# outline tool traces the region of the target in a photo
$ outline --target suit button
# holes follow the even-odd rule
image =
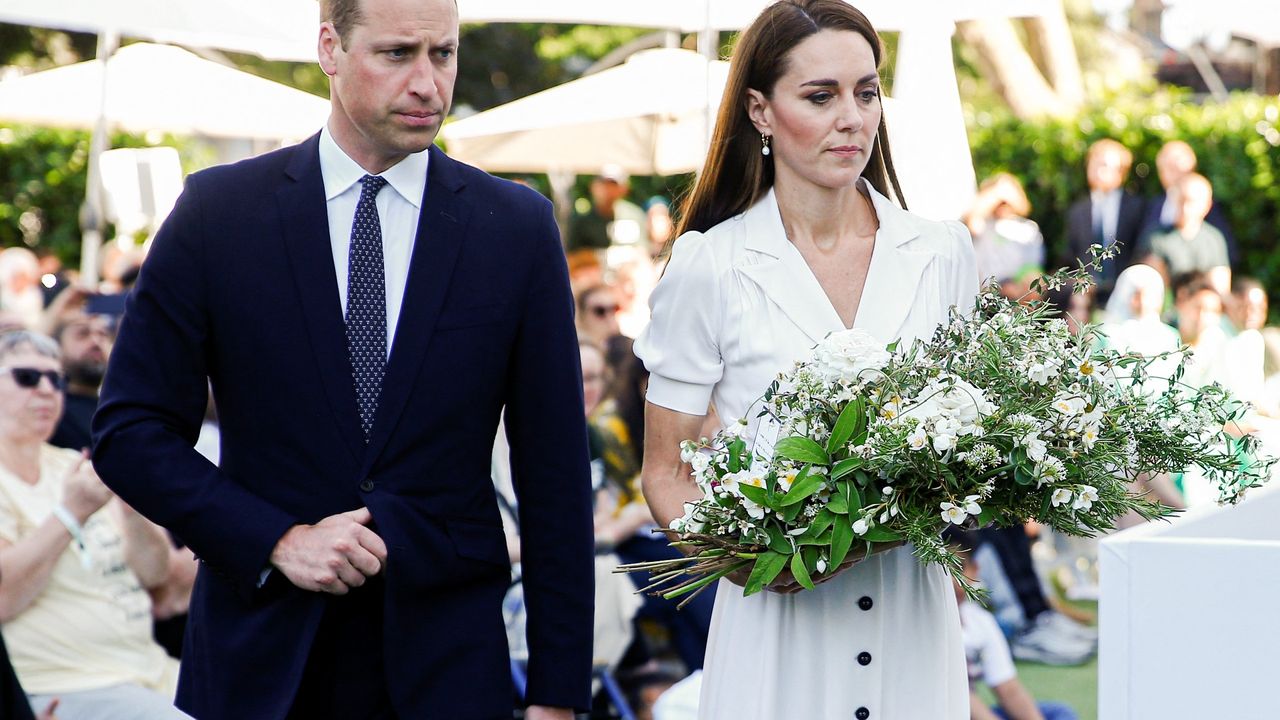
[[[868,596],[862,596],[858,601],[858,605],[861,610],[865,611],[869,611],[873,606],[873,600]]]
[[[372,492],[375,488],[375,483],[370,478],[366,478],[359,484],[359,489],[364,492]]]
[[[859,720],[867,720],[870,716],[869,710],[865,707],[859,707],[855,712],[855,717]]]
[[[869,665],[872,660],[872,656],[867,652],[862,652],[857,656],[857,660],[860,665],[865,666]]]

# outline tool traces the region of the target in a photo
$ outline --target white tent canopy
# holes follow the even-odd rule
[[[314,62],[316,56],[319,10],[316,0],[3,0],[0,4],[0,22],[102,34],[112,34],[154,41],[251,53],[270,59]]]
[[[749,25],[760,12],[775,0],[646,0],[642,2],[598,0],[458,0],[462,22],[536,22],[581,23],[674,29],[689,32],[709,30],[739,30]],[[856,0],[852,4],[864,12],[878,31],[901,30],[926,22],[967,20],[982,17],[1038,16],[1042,15],[1050,0]]]
[[[162,131],[213,137],[282,140],[305,138],[323,125],[330,106],[325,99],[200,58],[185,50],[172,46],[138,43],[121,48],[106,63],[106,98],[103,106],[104,62],[93,60],[36,73],[0,83],[0,120],[29,124],[92,129],[98,121],[100,108],[104,109],[108,126],[131,132]]]
[[[708,132],[706,109],[718,106],[728,72],[728,62],[710,62],[697,53],[679,49],[657,49],[638,52],[620,66],[590,75],[447,125],[442,132],[452,154],[495,172],[535,172],[554,170],[586,174],[596,172],[605,162],[619,164],[631,174],[664,175],[693,171],[700,166]]]

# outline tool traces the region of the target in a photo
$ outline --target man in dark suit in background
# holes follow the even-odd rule
[[[453,161],[431,145],[448,110],[457,69],[458,17],[454,0],[323,0],[318,57],[332,84],[330,118],[323,132],[298,146],[194,175],[156,240],[127,306],[94,424],[95,466],[119,496],[185,541],[203,561],[191,604],[177,704],[198,718],[510,718],[513,694],[500,604],[510,578],[504,535],[489,473],[492,442],[504,406],[521,525],[528,642],[527,718],[566,720],[589,702],[593,592],[592,528],[587,443],[567,272],[550,206],[536,193]],[[222,431],[221,466],[216,468],[192,449],[206,405],[206,376],[212,384]]]
[[[1091,259],[1090,246],[1096,244],[1106,249],[1119,242],[1120,248],[1116,257],[1105,262],[1101,271],[1090,271],[1097,283],[1096,306],[1102,306],[1111,292],[1119,272],[1130,264],[1140,234],[1145,205],[1142,197],[1126,192],[1123,187],[1133,160],[1132,152],[1113,139],[1104,139],[1091,144],[1086,157],[1086,168],[1089,194],[1073,203],[1068,210],[1066,221],[1067,256],[1063,258],[1064,264],[1075,268],[1077,260],[1087,262]]]

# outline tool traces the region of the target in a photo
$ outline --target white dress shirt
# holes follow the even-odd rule
[[[744,598],[740,588],[722,579],[715,600],[702,682],[700,717],[769,720],[778,718],[853,719],[857,708],[866,707],[872,719],[911,720],[967,717],[968,692],[958,611],[951,580],[939,565],[920,563],[906,547],[878,553],[814,589],[792,595],[763,592]],[[656,405],[692,415],[704,415],[713,400],[722,421],[748,418],[747,440],[754,440],[760,421],[753,407],[780,371],[788,369],[829,333],[846,328],[803,256],[787,238],[773,190],[752,207],[704,232],[687,232],[676,241],[666,271],[650,297],[652,320],[634,347],[651,374],[646,400]],[[867,189],[880,223],[854,325],[883,340],[927,338],[947,319],[950,305],[971,310],[979,281],[971,237],[962,224],[929,221],[901,210],[875,190]],[[869,666],[854,661],[864,651],[872,657]],[[795,687],[819,687],[815,692],[790,692]]]
[[[426,181],[429,153],[425,150],[410,155],[380,174],[389,184],[377,195],[376,202],[382,235],[385,283],[387,330],[387,350],[390,355],[406,286]],[[345,314],[347,301],[350,237],[361,189],[360,178],[369,173],[339,147],[326,126],[321,132],[319,143],[319,156],[325,192],[332,254],[340,299]]]
[[[1105,239],[1104,248],[1114,243],[1116,235],[1123,191],[1120,188],[1109,192],[1091,191],[1092,215],[1093,228],[1095,232],[1100,228]]]

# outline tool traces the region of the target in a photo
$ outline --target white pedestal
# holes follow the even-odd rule
[[[1200,508],[1168,523],[1152,523],[1113,535],[1100,543],[1100,581],[1099,720],[1175,720],[1185,718],[1244,720],[1274,720],[1280,717],[1280,523],[1280,486],[1254,490],[1241,506]]]

